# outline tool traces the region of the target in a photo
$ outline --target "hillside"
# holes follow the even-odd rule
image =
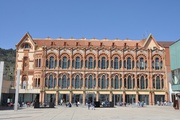
[[[16,50],[10,49],[4,49],[0,48],[0,61],[4,61],[4,76],[3,76],[5,80],[9,80],[13,81],[14,79],[14,74],[15,66],[16,54]]]

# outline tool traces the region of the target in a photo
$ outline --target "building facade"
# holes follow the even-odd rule
[[[59,103],[61,99],[65,102],[69,101],[69,102],[73,103],[78,100],[80,103],[85,104],[87,100],[100,102],[107,101],[118,103],[120,102],[135,103],[139,101],[143,101],[149,105],[154,105],[158,101],[169,101],[169,89],[167,73],[168,73],[169,58],[169,54],[166,54],[168,47],[164,47],[164,42],[157,42],[151,34],[146,39],[140,40],[107,40],[109,39],[98,40],[94,38],[89,40],[84,38],[80,39],[64,39],[60,38],[56,39],[46,38],[40,39],[32,38],[27,32],[16,46],[16,68],[21,70],[19,91],[20,93],[19,100],[25,102],[34,100],[37,95],[39,96],[40,103],[48,102],[52,100],[57,104]]]
[[[172,95],[172,101],[174,102],[175,99],[176,101],[178,97],[180,103],[180,53],[179,55],[180,47],[180,40],[179,40],[175,42],[170,46],[170,54],[171,70],[171,74],[172,78],[171,83],[172,92],[171,97]]]

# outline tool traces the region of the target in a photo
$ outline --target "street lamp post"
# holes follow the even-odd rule
[[[0,61],[0,106],[1,104],[1,98],[2,90],[1,92],[2,88],[3,76],[4,62],[2,61]]]
[[[15,103],[14,110],[17,111],[18,103],[19,92],[19,88],[20,74],[20,70],[17,70],[17,74],[16,87],[15,99]]]

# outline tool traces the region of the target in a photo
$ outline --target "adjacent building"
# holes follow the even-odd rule
[[[19,90],[20,93],[19,100],[24,102],[33,101],[38,95],[40,103],[49,102],[52,100],[57,104],[62,100],[65,102],[73,102],[78,101],[84,105],[87,101],[87,100],[99,102],[108,101],[117,103],[122,102],[131,103],[135,103],[139,101],[143,101],[149,105],[154,105],[158,101],[169,101],[169,82],[167,74],[170,72],[169,48],[170,42],[157,42],[151,34],[146,39],[138,40],[121,40],[117,39],[113,40],[103,39],[104,40],[90,39],[76,39],[72,38],[68,39],[58,38],[59,39],[43,38],[32,38],[29,33],[26,33],[16,46],[16,68],[21,70]]]
[[[180,52],[179,54],[180,48],[180,40],[179,40],[175,42],[170,46],[170,53],[171,69],[171,76],[172,78],[171,83],[172,87],[171,85],[172,90],[171,97],[172,95],[172,99],[173,103],[175,99],[176,100],[178,97],[179,96],[180,98]]]

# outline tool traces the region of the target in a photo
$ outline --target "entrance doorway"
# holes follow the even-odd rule
[[[55,94],[45,94],[45,96],[44,101],[47,106],[50,102],[54,102],[55,104],[56,96]]]
[[[132,104],[136,102],[136,96],[132,94],[130,95],[125,95],[125,102],[128,104]]]
[[[82,103],[83,103],[83,95],[81,94],[73,94],[72,99],[72,103],[75,103],[76,101]]]
[[[69,94],[60,94],[59,92],[58,99],[58,104],[62,103],[61,102],[62,99],[64,104],[65,103],[69,102]]]
[[[100,94],[99,97],[99,101],[102,102],[108,101],[109,103],[109,94]]]
[[[96,97],[95,94],[86,94],[86,98],[85,102],[87,103],[88,101],[88,99],[91,103],[96,101]]]
[[[155,95],[154,100],[155,104],[160,104],[160,103],[165,101],[165,95]]]
[[[149,105],[149,95],[138,95],[138,99],[141,103],[143,100],[145,104],[148,105]]]
[[[112,101],[112,103],[113,101],[115,105],[121,105],[123,101],[122,94],[113,94]]]

